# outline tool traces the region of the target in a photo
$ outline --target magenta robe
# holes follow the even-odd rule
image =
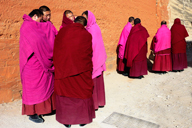
[[[46,101],[52,94],[54,90],[53,91],[54,76],[53,74],[54,70],[52,58],[53,58],[53,47],[55,36],[55,30],[53,30],[53,27],[51,22],[37,22],[32,20],[28,15],[24,15],[23,17],[24,21],[21,27],[20,32],[20,73],[23,90],[22,100],[23,104],[30,105],[37,104]]]

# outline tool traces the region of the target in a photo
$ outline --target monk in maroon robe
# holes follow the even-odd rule
[[[62,28],[61,29],[56,37],[54,46],[53,61],[55,68],[55,82],[54,89],[56,96],[56,120],[61,123],[68,127],[69,127],[73,124],[79,124],[83,125],[92,122],[92,119],[95,118],[95,112],[93,100],[92,96],[93,92],[93,86],[94,88],[92,77],[93,64],[92,63],[92,37],[90,33],[86,31],[87,30],[83,27],[87,25],[87,21],[83,16],[79,16],[75,19],[75,23],[74,23]]]
[[[173,26],[171,28],[171,42],[172,52],[173,70],[176,71],[183,71],[185,67],[186,68],[187,68],[187,64],[186,47],[186,43],[185,38],[189,36],[186,29],[184,25],[182,25],[180,19],[178,18],[176,19],[175,20]]]
[[[149,36],[149,35],[146,29],[141,24],[141,20],[138,18],[137,17],[134,21],[134,25],[136,26],[132,27],[132,28],[128,38],[125,50],[125,54],[124,58],[126,59],[126,66],[130,68],[129,75],[129,77],[140,78],[140,79],[144,76],[142,75],[147,75],[147,56],[146,58],[147,50],[147,39]]]
[[[165,71],[172,71],[172,66],[171,49],[171,32],[167,26],[166,23],[167,25],[166,21],[162,21],[161,23],[161,27],[158,30],[156,34],[153,39],[151,46],[151,49],[155,55],[154,61],[153,65],[152,70],[163,74],[167,72]]]

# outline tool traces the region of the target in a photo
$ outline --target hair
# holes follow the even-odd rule
[[[84,26],[88,25],[87,24],[87,21],[85,17],[81,16],[80,16],[76,17],[76,19],[74,21],[75,23],[79,23],[83,25]]]
[[[87,10],[83,12],[82,15],[84,15],[85,14],[88,19],[88,11]]]
[[[29,13],[29,16],[32,17],[36,14],[38,18],[39,17],[43,15],[43,12],[38,9],[35,9]]]
[[[44,5],[40,7],[39,10],[43,11],[41,12],[51,11],[47,6]]]
[[[137,17],[134,21],[134,23],[135,25],[142,22],[141,21],[139,18],[138,19]]]
[[[161,25],[165,24],[166,26],[167,22],[163,20],[161,23]]]
[[[72,14],[74,13],[70,10],[65,10],[64,14],[65,16],[70,13],[72,13]]]
[[[128,21],[130,22],[134,21],[134,17],[130,16],[132,17],[129,17]]]

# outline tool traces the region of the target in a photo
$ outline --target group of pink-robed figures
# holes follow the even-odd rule
[[[180,19],[176,18],[178,19],[175,19],[174,23],[170,31],[169,29],[166,24],[167,24],[165,20],[161,22],[161,26],[158,30],[152,41],[151,47],[150,49],[152,50],[151,55],[154,55],[153,61],[152,71],[158,73],[163,74],[169,71],[179,72],[184,70],[184,68],[187,68],[186,42],[185,39],[188,35],[188,34],[185,27],[181,23]],[[132,17],[131,18],[130,16],[129,21],[122,31],[119,41],[117,49],[118,58],[117,65],[117,70],[118,72],[124,74],[122,75],[127,75],[131,78],[139,78],[139,79],[143,78],[143,75],[147,75],[148,66],[147,65],[147,39],[149,35],[147,31],[144,27],[141,26],[140,19]]]
[[[75,18],[71,10],[66,10],[63,15],[62,24],[58,32],[50,20],[51,18],[51,10],[46,6],[42,6],[38,9],[34,9],[29,15],[24,14],[23,17],[24,22],[23,23],[20,30],[20,70],[21,82],[23,87],[22,102],[22,115],[28,115],[30,120],[36,123],[42,123],[44,120],[41,115],[52,113],[56,110],[56,120],[67,127],[71,127],[72,124],[79,124],[82,126],[91,122],[94,117],[95,119],[95,112],[101,105],[101,107],[105,106],[105,94],[103,74],[106,69],[105,60],[106,62],[107,57],[100,29],[96,22],[96,19],[94,15],[91,11],[85,11],[82,15]],[[83,95],[78,96],[73,91]],[[90,64],[89,65],[85,66],[84,63]],[[71,71],[67,70],[71,68]]]

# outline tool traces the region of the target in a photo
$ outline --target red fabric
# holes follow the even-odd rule
[[[121,72],[124,72],[125,70],[125,65],[123,61],[123,59],[118,58],[117,70]]]
[[[72,124],[70,125],[77,124],[86,124],[91,123],[93,118],[95,118],[95,111],[93,102],[93,98],[92,97],[88,99],[82,99],[72,98],[64,97],[56,95],[56,120],[61,123],[64,124]]]
[[[93,79],[94,85],[93,95],[94,107],[96,109],[98,109],[99,106],[104,106],[105,104],[105,90],[104,85],[103,72],[101,75]]]
[[[139,23],[140,24],[137,24],[132,28],[127,41],[125,52],[125,59],[127,59],[127,61],[126,66],[128,67],[132,67],[132,64],[134,59],[139,53],[142,47],[146,44],[147,40],[147,39],[149,36],[149,35],[146,29]]]
[[[92,60],[92,38],[91,34],[84,29],[84,26],[78,23],[74,23],[65,27],[65,29],[61,29],[56,37],[54,47],[53,61],[55,69],[55,82],[54,89],[56,94],[62,96],[77,98],[81,98],[83,99],[92,97],[93,88],[92,73],[92,67],[93,69]]]
[[[79,74],[86,71],[92,71],[92,66],[93,68],[92,61],[92,37],[90,33],[85,30],[84,26],[78,23],[73,23],[75,24],[71,24],[65,27],[65,29],[61,29],[56,37],[54,45],[53,60],[53,61],[55,68],[55,79],[60,79]]]
[[[138,54],[133,61],[132,66],[130,69],[129,74],[130,77],[138,77],[143,75],[147,75],[148,74],[147,69],[147,56],[146,58],[147,50],[147,45],[145,42],[145,44],[141,49]]]
[[[58,95],[62,96],[75,98],[86,99],[92,97],[93,91],[93,86],[92,73],[91,71],[87,71],[87,72],[82,73],[78,75],[73,76],[64,78],[62,79],[56,79],[55,82],[54,92]]]
[[[39,115],[48,114],[52,112],[52,111],[56,109],[55,102],[55,94],[53,93],[50,98],[43,102],[38,104],[30,105],[22,104],[22,115],[32,115],[36,114]]]
[[[176,18],[178,19],[175,19],[173,26],[171,28],[171,41],[172,49],[172,53],[186,53],[186,44],[185,37],[188,37],[189,36],[184,25],[182,25],[180,19]]]
[[[62,25],[60,26],[65,27],[68,25],[72,24],[73,22],[73,21],[66,17],[64,13],[63,16]]]
[[[187,68],[187,57],[186,53],[179,53],[175,54],[172,54],[172,60],[173,66],[173,70],[184,70],[182,69]]]
[[[171,71],[172,69],[172,62],[171,53],[171,49],[165,49],[167,50],[159,51],[159,52],[155,54],[155,57],[152,69],[154,71]]]
[[[155,36],[154,35],[152,42],[151,41],[151,45],[150,49],[153,51],[154,51],[154,47],[156,40]]]

